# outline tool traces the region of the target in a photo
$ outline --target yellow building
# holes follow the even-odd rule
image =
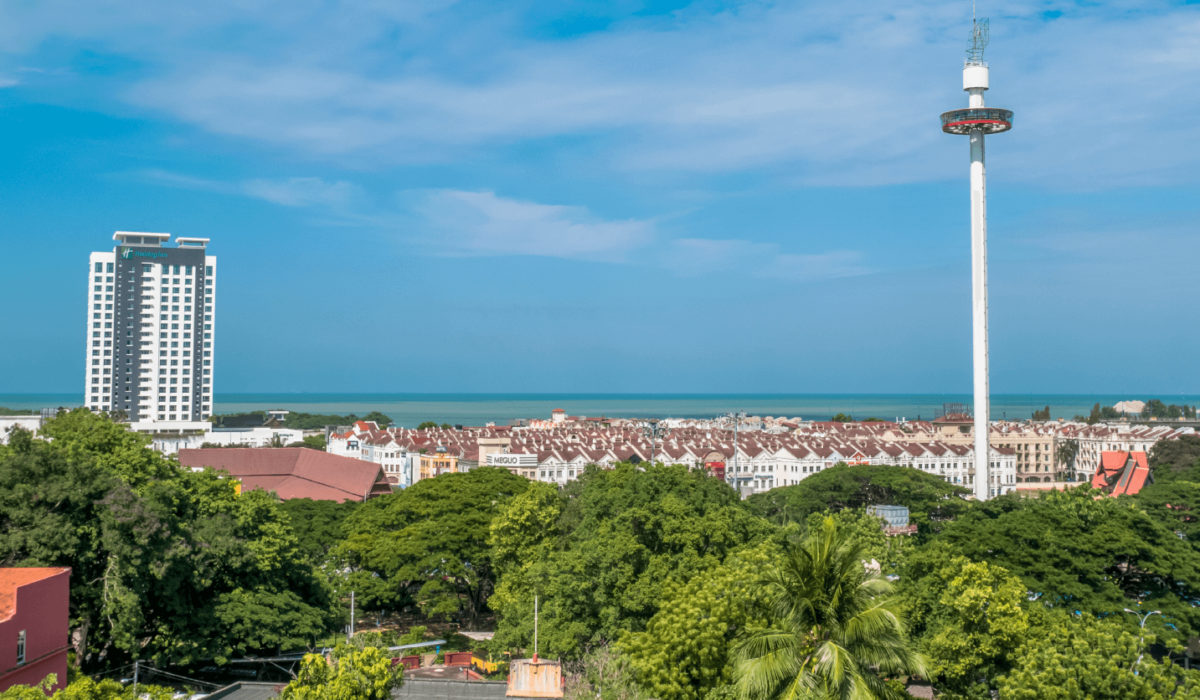
[[[458,458],[448,453],[446,446],[439,445],[433,453],[427,453],[419,455],[419,470],[418,481],[435,477],[447,473],[458,473]]]

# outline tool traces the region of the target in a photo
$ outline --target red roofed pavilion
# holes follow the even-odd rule
[[[1092,487],[1106,491],[1110,495],[1115,497],[1123,494],[1136,495],[1142,487],[1153,482],[1145,452],[1103,451],[1101,455],[1100,462],[1092,480]]]
[[[223,448],[219,449],[183,449],[179,451],[180,465],[191,468],[210,467],[226,471],[241,482],[245,491],[257,488],[275,492],[281,500],[300,498],[337,501],[361,501],[393,492],[380,465],[373,462],[335,455],[307,448]]]

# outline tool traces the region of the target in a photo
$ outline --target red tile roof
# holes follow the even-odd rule
[[[305,448],[225,448],[221,449],[184,449],[179,452],[180,465],[191,468],[210,467],[224,470],[241,481],[245,490],[258,488],[273,491],[283,500],[298,498],[309,498],[314,500],[359,501],[375,496],[391,493],[391,488],[379,464]]]
[[[55,576],[65,572],[70,571],[69,567],[23,567],[21,568],[0,568],[0,621],[8,620],[15,613],[17,589],[24,585]]]
[[[1145,452],[1104,451],[1092,480],[1092,486],[1106,491],[1114,497],[1122,494],[1135,495],[1148,483],[1153,483]]]

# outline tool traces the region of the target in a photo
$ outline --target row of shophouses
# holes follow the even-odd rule
[[[401,428],[382,430],[370,423],[358,423],[347,432],[329,435],[328,451],[381,464],[391,483],[402,488],[446,472],[466,471],[480,464],[505,467],[532,480],[563,484],[578,478],[590,464],[608,468],[619,462],[655,461],[702,469],[748,495],[790,485],[838,463],[904,466],[919,469],[959,485],[971,487],[976,479],[970,422],[950,420],[899,425],[892,423],[808,424],[786,433],[743,431],[735,444],[732,432],[679,426],[651,443],[634,425],[615,425],[604,428],[567,425],[555,430],[525,431],[496,427],[414,431]],[[1149,451],[1155,442],[1191,432],[1190,428],[1163,426],[997,423],[990,437],[990,489],[993,495],[1014,491],[1020,483],[1070,482],[1091,479],[1105,450]],[[1069,464],[1061,446],[1074,444]]]

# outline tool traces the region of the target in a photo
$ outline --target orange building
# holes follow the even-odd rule
[[[450,453],[444,445],[438,445],[434,453],[427,453],[419,455],[419,473],[417,481],[436,477],[442,474],[458,472],[458,458]]]

